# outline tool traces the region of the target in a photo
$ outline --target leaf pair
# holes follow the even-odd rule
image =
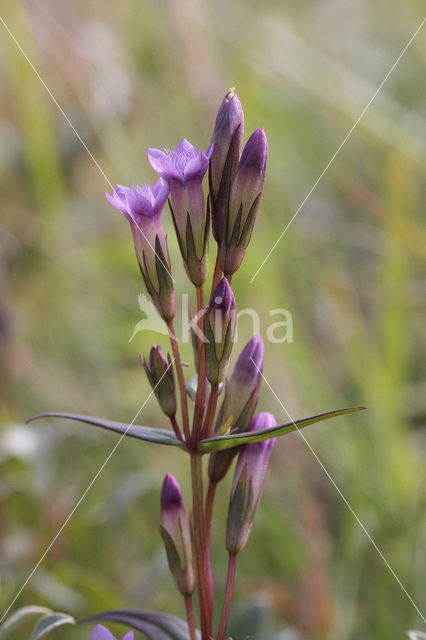
[[[352,407],[319,414],[308,418],[301,419],[256,432],[231,434],[209,438],[201,441],[198,446],[198,450],[202,453],[208,453],[240,446],[249,443],[257,442],[289,433],[303,428],[309,425],[345,414],[365,409],[365,407]],[[46,417],[55,417],[74,420],[82,422],[131,437],[159,444],[179,447],[185,449],[185,445],[177,439],[173,432],[169,430],[116,422],[110,420],[78,414],[55,412],[49,412],[36,415],[30,418],[27,422]]]

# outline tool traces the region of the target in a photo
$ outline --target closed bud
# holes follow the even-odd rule
[[[167,474],[163,483],[161,495],[161,521],[160,532],[165,546],[169,567],[180,593],[185,596],[191,595],[194,588],[194,574],[192,562],[191,537],[189,522],[179,485],[171,473]]]
[[[275,437],[264,441],[243,445],[240,449],[234,475],[231,491],[226,534],[226,546],[229,553],[234,555],[239,553],[246,545],[257,509],[263,490],[268,462],[275,443]],[[248,431],[257,431],[267,429],[277,425],[274,416],[269,413],[259,413],[251,420]]]
[[[250,240],[263,188],[266,168],[267,150],[267,140],[263,129],[257,129],[250,137],[244,148],[235,178],[231,190],[226,227],[219,250],[222,270],[226,276],[231,276],[237,271],[243,259]]]
[[[247,343],[238,358],[232,374],[227,383],[225,398],[219,414],[217,428],[232,418],[230,426],[233,433],[246,431],[255,409],[257,403],[262,376],[264,355],[264,345],[261,335],[257,334]],[[229,469],[236,454],[236,449],[230,449],[211,453],[209,461],[208,470],[210,482],[217,483],[224,477]]]
[[[162,410],[168,417],[172,418],[175,416],[177,408],[175,388],[175,382],[174,373],[169,353],[165,358],[160,345],[151,347],[150,354],[148,363],[141,354],[141,360],[143,365],[149,382],[159,403]]]
[[[174,318],[176,311],[176,303],[172,280],[170,259],[165,235],[160,219],[161,213],[169,193],[169,187],[159,179],[152,188],[148,185],[132,187],[124,187],[117,184],[112,195],[106,193],[107,200],[122,213],[130,223],[137,258],[143,279],[147,289],[160,315],[166,323]]]
[[[223,278],[219,283],[213,292],[211,298],[204,315],[204,324],[206,363],[206,375],[208,380],[212,385],[216,385],[223,381],[226,376],[235,332],[237,313],[235,299],[230,285],[227,279]]]
[[[214,146],[209,168],[209,184],[213,234],[217,242],[220,243],[228,210],[230,188],[236,172],[241,153],[244,128],[244,116],[242,107],[234,88],[228,91],[222,102],[217,115],[212,140]]]
[[[198,287],[206,281],[208,271],[207,257],[210,214],[206,207],[202,184],[203,178],[207,170],[212,149],[212,145],[207,149],[206,153],[200,152],[187,140],[183,139],[175,149],[163,152],[157,149],[148,149],[148,156],[151,166],[166,181],[170,188],[170,207],[180,249],[188,276],[193,284]]]

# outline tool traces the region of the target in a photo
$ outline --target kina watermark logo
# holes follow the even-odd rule
[[[257,311],[251,308],[243,308],[238,311],[237,318],[237,327],[234,338],[234,343],[238,343],[238,323],[247,321],[251,323],[253,335],[263,332],[267,341],[273,344],[293,343],[293,317],[289,310],[282,308],[275,308],[267,311],[267,318],[262,321]],[[151,300],[141,292],[137,298],[139,308],[144,317],[136,323],[129,341],[133,340],[138,333],[149,331],[168,336],[168,330]],[[200,313],[203,314],[204,310],[197,314],[196,313],[191,317],[189,310],[189,294],[183,294],[181,304],[181,320],[180,325],[181,329],[177,338],[181,343],[190,343],[192,332],[203,341],[207,343],[207,338],[200,332],[198,324]]]

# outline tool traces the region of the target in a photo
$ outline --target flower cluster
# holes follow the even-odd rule
[[[160,178],[153,186],[131,187],[116,186],[113,195],[106,194],[108,199],[130,222],[136,254],[145,285],[159,313],[168,326],[174,358],[164,356],[160,346],[152,347],[148,360],[141,356],[148,379],[163,412],[170,420],[176,436],[191,453],[193,473],[193,531],[190,526],[179,485],[170,473],[164,480],[161,499],[161,532],[172,576],[188,605],[197,575],[202,637],[212,636],[213,584],[209,546],[209,530],[213,500],[203,505],[198,446],[201,441],[212,436],[257,431],[276,425],[271,414],[259,414],[254,418],[263,368],[263,341],[260,335],[253,337],[240,354],[232,375],[226,380],[236,326],[237,308],[230,281],[240,266],[251,237],[262,193],[266,167],[267,143],[263,129],[254,130],[243,149],[244,113],[235,90],[231,89],[224,98],[218,112],[211,141],[204,154],[184,138],[174,149],[148,149],[149,162]],[[190,426],[188,402],[173,323],[176,306],[167,240],[160,220],[167,198],[180,252],[188,278],[197,290],[197,322],[194,342],[197,379],[192,425]],[[230,501],[226,540],[229,553],[234,557],[245,546],[262,490],[266,466],[274,442],[272,438],[265,443],[246,444],[240,449]],[[211,495],[229,470],[239,448],[234,447],[211,453],[208,468]],[[203,287],[207,281],[210,227],[217,245],[217,255],[208,304],[203,304]],[[174,369],[178,380],[182,418],[181,429],[176,419],[177,403]],[[219,390],[225,384],[223,405],[217,410]],[[204,192],[203,181],[208,171],[208,194]],[[220,628],[226,629],[226,604]]]

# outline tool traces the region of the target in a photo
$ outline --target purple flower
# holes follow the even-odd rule
[[[112,195],[105,193],[109,202],[121,212],[130,223],[136,254],[144,281],[151,296],[161,316],[167,321],[173,319],[175,312],[175,299],[170,272],[171,268],[166,238],[160,219],[161,213],[169,193],[169,186],[160,179],[151,188],[149,185],[125,187],[117,184]]]
[[[187,514],[178,482],[172,474],[168,473],[163,483],[161,495],[161,520],[160,533],[164,542],[170,569],[179,590],[185,596],[190,595],[194,588],[194,575],[192,563],[191,533]]]
[[[114,636],[111,633],[107,628],[98,624],[93,628],[91,636],[91,640],[115,640]],[[122,640],[133,640],[134,636],[133,631],[129,631],[125,636],[123,636]]]
[[[222,269],[226,276],[233,275],[240,266],[251,236],[263,188],[266,168],[267,150],[267,139],[262,128],[256,130],[250,137],[244,148],[236,175],[231,188],[226,229],[220,248],[220,257]]]
[[[255,515],[263,490],[268,462],[276,439],[272,438],[264,441],[244,445],[240,448],[232,485],[227,523],[226,542],[227,549],[230,554],[238,554],[244,547],[248,539]],[[251,420],[248,431],[257,431],[267,429],[277,425],[274,416],[269,413],[259,413]]]
[[[212,149],[212,144],[205,153],[200,152],[184,138],[175,149],[162,151],[157,149],[148,149],[148,157],[152,167],[168,184],[170,189],[171,210],[180,248],[188,275],[195,286],[200,286],[204,283],[207,276],[207,256],[206,251],[208,240],[208,219],[202,185],[203,178],[207,170]]]
[[[234,88],[228,91],[222,102],[217,115],[212,140],[214,147],[210,162],[209,181],[213,234],[219,244],[221,240],[228,208],[230,188],[236,172],[241,153],[244,128],[244,116],[242,107]]]
[[[240,354],[235,365],[233,372],[227,383],[225,398],[219,416],[217,424],[217,429],[231,418],[230,428],[235,432],[245,432],[254,412],[258,399],[259,390],[262,378],[264,354],[264,345],[261,335],[257,334],[248,342]],[[213,452],[210,457],[208,467],[209,477],[212,482],[217,483],[225,476],[236,454],[236,448],[223,451]]]
[[[161,408],[166,415],[171,418],[175,416],[177,408],[175,388],[175,378],[170,355],[166,358],[163,353],[160,345],[156,346],[152,346],[148,363],[142,355],[141,360],[143,365],[149,382],[159,403]]]
[[[212,294],[209,304],[206,309],[204,317],[204,322],[206,362],[206,374],[207,378],[212,385],[219,384],[226,376],[230,356],[233,344],[237,314],[235,298],[228,280],[224,277],[216,287]]]

